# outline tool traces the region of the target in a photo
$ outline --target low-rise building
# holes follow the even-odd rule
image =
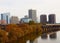
[[[22,18],[20,21],[20,23],[30,23],[28,22],[33,20],[29,18]]]
[[[19,22],[19,21],[18,17],[14,16],[13,15],[10,19],[10,23],[13,24],[18,24]]]

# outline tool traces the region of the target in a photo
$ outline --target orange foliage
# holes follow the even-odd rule
[[[28,34],[32,32],[32,30],[31,26],[30,26],[27,24],[20,24],[19,27],[23,30],[25,34]]]
[[[3,30],[0,30],[0,43],[3,43],[8,42],[7,32]]]
[[[11,24],[7,25],[5,30],[8,32],[11,31],[9,30],[13,28],[17,28],[19,27],[15,24]]]
[[[14,43],[15,42],[20,38],[23,36],[27,35],[28,34],[39,32],[42,32],[41,25],[39,24],[31,24],[33,25],[25,24],[17,24],[19,25],[14,24],[10,24],[5,27],[6,29],[5,28],[6,31],[5,31],[1,30],[0,31],[0,37],[2,34],[2,39],[3,37],[2,41],[3,43],[7,41],[8,43],[11,42],[9,43]],[[7,36],[6,33],[6,32],[7,30],[8,34]],[[35,35],[30,35],[33,36]],[[8,39],[9,40],[7,40],[7,39]]]

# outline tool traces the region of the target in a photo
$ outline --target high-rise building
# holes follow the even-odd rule
[[[56,19],[55,14],[50,14],[49,17],[49,23],[53,24],[56,23]]]
[[[13,15],[10,19],[10,23],[13,24],[18,24],[19,22],[19,21],[18,17],[14,16]]]
[[[11,13],[2,13],[1,16],[1,21],[0,19],[1,24],[10,24],[10,16],[9,18],[10,14]]]
[[[41,14],[43,15],[40,15],[40,23],[47,23],[47,16],[45,14]]]
[[[30,9],[29,12],[29,18],[30,18],[35,22],[37,22],[36,11],[37,10],[34,10]]]

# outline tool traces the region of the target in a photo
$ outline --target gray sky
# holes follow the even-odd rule
[[[28,15],[28,9],[33,9],[37,10],[37,16],[38,18],[41,14],[45,14],[49,15],[51,13],[55,13],[56,14],[56,18],[57,22],[60,22],[60,0],[0,0],[0,13],[3,12],[10,12],[11,14],[11,16],[18,16],[20,18],[24,17],[24,15]]]

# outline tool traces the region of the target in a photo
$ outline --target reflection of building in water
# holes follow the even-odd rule
[[[53,39],[54,39],[58,36],[57,35],[56,33],[52,33],[54,34],[50,34],[49,37]]]
[[[43,39],[47,39],[48,37],[46,33],[45,33],[41,35],[42,40]]]

